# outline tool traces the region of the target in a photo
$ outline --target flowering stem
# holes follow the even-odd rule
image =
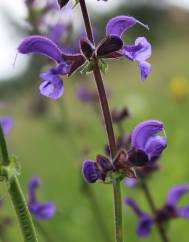
[[[98,61],[95,57],[94,59],[93,72],[97,87],[98,91],[99,98],[105,123],[108,140],[110,149],[111,158],[113,159],[115,156],[117,151],[116,146],[115,138],[111,116],[108,103],[104,86],[102,77],[101,72],[99,68]],[[115,178],[113,182],[114,205],[115,219],[115,224],[116,242],[123,242],[122,229],[122,209],[121,196],[120,181]],[[89,17],[87,9],[85,2],[85,0],[81,0],[79,1],[84,21],[86,31],[88,38],[93,44],[95,46],[93,34]]]
[[[36,235],[33,223],[23,193],[16,175],[11,175],[11,177],[7,178],[8,191],[10,196],[19,221],[24,241],[25,242],[36,242],[38,241]],[[2,156],[2,165],[1,163],[2,168],[6,168],[8,169],[10,165],[11,167],[11,162],[9,158],[6,143],[1,125],[0,126],[0,145]]]
[[[154,215],[155,217],[157,209],[156,208],[155,204],[149,189],[146,183],[145,179],[141,179],[141,185],[147,200],[152,212]],[[169,240],[167,236],[164,228],[161,223],[160,223],[157,221],[156,220],[156,224],[160,235],[163,242],[169,242]]]

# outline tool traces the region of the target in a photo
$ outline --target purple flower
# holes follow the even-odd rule
[[[175,211],[177,216],[179,217],[183,217],[189,220],[189,204],[183,207],[181,207],[179,206],[179,202],[183,195],[185,195],[186,192],[189,192],[189,184],[184,184],[175,186],[173,188],[172,187],[168,193],[167,197],[166,206],[172,207]]]
[[[137,62],[141,73],[141,79],[144,80],[147,78],[150,73],[151,69],[151,64],[150,64],[146,61],[151,55],[151,46],[149,42],[144,37],[141,37],[137,38],[134,45],[129,45],[125,44],[121,50],[119,51],[120,55],[125,56],[129,59]],[[137,24],[138,24],[148,29],[148,26],[142,23],[133,17],[129,16],[119,16],[112,18],[107,24],[106,28],[106,32],[107,36],[115,36],[121,39],[123,38],[123,34],[130,28]]]
[[[59,48],[57,44],[48,38],[42,36],[34,35],[35,36],[26,37],[21,43],[18,48],[18,52],[24,54],[39,54],[44,55],[55,62],[56,66],[57,67],[51,68],[45,73],[41,74],[41,78],[45,81],[40,85],[40,90],[41,94],[54,99],[58,99],[63,95],[64,89],[63,85],[63,81],[60,75],[70,75],[85,63],[85,59],[80,53],[71,55],[72,54],[66,54]]]
[[[168,193],[167,198],[165,205],[161,208],[156,210],[156,214],[154,214],[151,216],[145,213],[140,209],[138,205],[133,199],[125,197],[125,204],[131,207],[139,219],[139,224],[137,228],[137,234],[140,236],[148,236],[151,231],[152,226],[154,222],[163,223],[167,222],[168,220],[180,217],[187,218],[185,219],[189,220],[189,204],[183,207],[180,207],[178,203],[182,197],[186,192],[189,192],[189,184],[181,184],[183,185],[179,185],[172,187]]]
[[[13,119],[9,116],[4,116],[0,118],[0,123],[2,127],[4,134],[7,135],[9,134],[11,129],[12,129],[13,123]]]
[[[29,183],[28,190],[29,194],[29,198],[28,205],[30,211],[37,219],[42,220],[46,220],[50,219],[54,216],[56,211],[56,207],[54,203],[50,202],[42,203],[37,200],[36,195],[36,189],[40,186],[41,182],[39,177],[32,177]]]
[[[142,151],[143,152],[148,156],[148,161],[153,161],[159,158],[165,148],[166,148],[167,144],[164,127],[163,123],[157,120],[147,120],[137,125],[133,131],[131,137],[131,143],[134,148],[138,151]],[[164,136],[161,136],[157,134],[161,132],[163,132]]]
[[[137,227],[137,232],[138,236],[143,237],[145,237],[149,235],[151,231],[152,227],[154,223],[154,221],[153,217],[150,216],[141,210],[136,202],[132,199],[128,197],[126,197],[125,200],[125,204],[131,207],[137,216],[139,220],[139,223]]]

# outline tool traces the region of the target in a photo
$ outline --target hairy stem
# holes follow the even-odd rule
[[[31,216],[28,209],[27,204],[18,180],[16,176],[17,175],[12,175],[8,180],[7,182],[8,190],[10,196],[20,225],[23,237],[24,242],[37,242],[37,239],[34,227]],[[7,148],[6,143],[1,125],[0,126],[0,145],[2,156],[2,167],[8,167],[11,163],[9,157]]]
[[[105,124],[110,150],[112,160],[115,156],[117,151],[116,146],[115,138],[112,121],[108,103],[104,86],[102,77],[101,72],[99,68],[98,61],[97,59],[94,59],[94,63],[93,70],[94,77],[97,86],[100,103]],[[123,242],[122,229],[122,206],[121,195],[120,182],[116,178],[113,182],[114,205],[115,220],[115,224],[116,242]],[[85,2],[85,0],[80,0],[80,5],[84,21],[86,31],[88,38],[94,45],[95,46],[94,40],[93,33],[91,26],[90,20]]]
[[[31,216],[28,209],[27,204],[26,202],[17,177],[13,177],[10,181],[8,185],[8,189],[13,205],[17,215],[22,232],[23,238],[25,242],[36,242],[38,241],[36,235],[34,227]]]
[[[122,202],[121,195],[120,182],[115,180],[113,183],[114,200],[114,205],[115,217],[116,237],[116,241],[118,242],[122,242],[123,240],[122,222]]]
[[[141,185],[143,190],[148,203],[154,216],[156,215],[156,207],[153,199],[149,189],[146,183],[145,179],[141,179]],[[164,228],[162,224],[157,221],[156,220],[156,225],[159,232],[161,238],[163,242],[169,242],[169,240],[167,236]]]

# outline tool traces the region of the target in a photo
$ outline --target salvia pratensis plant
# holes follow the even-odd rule
[[[122,207],[122,201],[120,183],[126,177],[139,180],[152,210],[153,214],[149,215],[143,212],[133,200],[129,198],[125,198],[125,203],[133,208],[140,220],[140,223],[137,231],[140,236],[144,236],[148,235],[154,223],[156,223],[163,242],[168,242],[163,223],[171,218],[180,216],[188,218],[188,206],[181,208],[178,205],[178,201],[183,194],[188,190],[188,185],[184,185],[173,188],[170,192],[167,200],[163,208],[157,210],[155,206],[145,180],[146,171],[150,168],[154,169],[156,163],[162,154],[167,145],[165,133],[164,124],[158,120],[148,120],[140,123],[135,127],[125,145],[122,143],[118,146],[112,123],[118,123],[130,114],[126,109],[119,112],[110,112],[109,106],[102,76],[107,70],[107,61],[110,59],[118,59],[126,57],[131,61],[136,62],[138,66],[142,80],[148,79],[151,69],[151,64],[147,61],[151,55],[151,45],[145,37],[138,37],[133,45],[129,45],[124,42],[123,36],[127,30],[138,24],[148,30],[148,26],[131,16],[118,16],[111,19],[107,22],[105,37],[97,44],[94,39],[94,32],[92,28],[85,0],[76,0],[75,4],[80,6],[86,32],[86,36],[79,39],[80,47],[77,53],[70,51],[69,53],[59,46],[59,42],[55,39],[42,36],[38,34],[24,38],[18,47],[18,52],[22,54],[37,54],[46,56],[49,60],[54,62],[54,66],[49,67],[48,70],[40,74],[40,77],[43,81],[39,88],[41,94],[52,99],[58,99],[62,97],[64,93],[64,85],[62,76],[70,76],[79,70],[83,74],[92,73],[96,84],[99,100],[105,125],[109,151],[107,156],[100,154],[97,155],[95,160],[84,160],[82,168],[83,176],[88,183],[93,183],[100,181],[106,184],[112,184],[113,188],[115,224],[115,238],[116,242],[123,242]],[[2,165],[1,170],[2,178],[8,182],[8,188],[20,222],[24,238],[26,242],[36,242],[37,240],[34,227],[20,187],[17,179],[18,171],[17,163],[9,157],[2,129],[0,127],[0,142],[2,154]],[[40,203],[36,198],[35,190],[40,184],[39,178],[33,177],[29,185],[29,208],[32,214],[38,219],[49,219],[55,214],[55,206],[51,203]],[[71,1],[67,0],[57,0],[54,3],[59,5],[60,9],[64,7]]]
[[[72,55],[64,53],[56,43],[46,37],[34,36],[26,37],[18,47],[18,51],[23,54],[41,54],[46,56],[55,62],[56,66],[51,68],[46,72],[40,75],[43,81],[39,88],[41,93],[46,96],[55,99],[60,98],[64,92],[64,87],[61,75],[69,76],[79,69],[80,67],[88,72],[93,72],[97,87],[98,93],[106,128],[110,151],[110,159],[99,155],[96,162],[90,161],[85,161],[83,165],[83,173],[86,179],[91,182],[101,179],[105,182],[108,176],[111,178],[109,182],[113,184],[114,197],[115,215],[116,239],[117,242],[121,242],[123,241],[121,197],[120,182],[125,176],[134,177],[136,176],[134,168],[135,166],[128,159],[128,152],[123,149],[123,150],[118,151],[116,147],[115,138],[110,111],[105,91],[101,73],[104,69],[105,64],[104,60],[109,58],[114,59],[120,58],[125,56],[130,60],[137,62],[141,73],[141,79],[144,80],[148,77],[152,66],[146,61],[151,55],[151,46],[147,40],[143,37],[137,38],[134,45],[130,45],[124,44],[122,38],[125,31],[137,24],[148,29],[148,27],[133,17],[127,16],[120,16],[112,18],[108,23],[106,29],[106,37],[96,46],[85,0],[78,1],[80,6],[85,26],[87,37],[80,40],[80,52]],[[136,152],[147,162],[149,158],[145,151],[139,149]],[[65,6],[69,1],[59,1],[60,7]]]

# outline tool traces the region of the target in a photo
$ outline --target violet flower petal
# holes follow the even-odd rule
[[[143,24],[143,23],[139,21],[133,17],[129,16],[118,16],[109,20],[106,27],[106,34],[109,35],[113,35],[117,36],[121,38],[124,32],[128,30],[128,29],[132,27],[136,24],[138,24],[148,29],[148,26]]]
[[[142,122],[136,126],[132,133],[131,138],[131,142],[133,146],[137,149],[145,151],[145,146],[149,138],[153,137],[157,134],[162,131],[164,132],[164,126],[162,122],[157,120],[149,120]]]
[[[147,62],[143,61],[145,62],[140,62],[138,65],[140,70],[141,78],[142,81],[146,80],[149,75],[151,71],[151,64]]]
[[[121,51],[122,55],[123,55],[127,56],[130,60],[135,61],[137,61],[141,74],[141,79],[144,80],[147,78],[151,71],[151,64],[145,61],[150,57],[152,52],[151,48],[151,44],[143,37],[136,38],[135,45],[125,45],[123,49]]]
[[[165,137],[161,136],[157,136],[149,138],[145,146],[145,153],[147,153],[149,157],[149,159],[152,159],[160,156],[163,151],[166,147],[167,145],[167,141]]]
[[[62,62],[55,67],[53,67],[49,68],[49,72],[54,75],[67,75],[69,74],[71,69],[71,65],[68,64],[64,61],[60,61]]]
[[[42,73],[39,77],[45,81],[39,86],[40,93],[45,96],[53,99],[57,99],[61,97],[63,97],[62,96],[64,92],[64,88],[63,81],[58,75],[54,75],[50,73]]]
[[[145,237],[149,235],[151,231],[153,224],[154,223],[153,218],[147,215],[145,215],[141,217],[139,224],[137,228],[137,232],[138,236],[143,237]]]
[[[185,218],[189,220],[189,205],[186,206],[182,208],[178,208],[177,210],[177,214],[180,218],[181,217]]]
[[[48,38],[42,36],[36,35],[32,36],[31,36],[24,38],[24,39],[18,47],[18,52],[24,54],[39,54],[44,55],[57,62],[60,62],[62,59],[62,52],[60,48],[51,40]]]
[[[31,213],[33,213],[37,219],[42,220],[48,220],[52,218],[55,215],[56,211],[56,205],[55,207],[54,203],[50,202],[45,203],[41,203],[35,202],[37,203],[29,204],[29,206]]]
[[[147,40],[145,37],[138,37],[135,41],[135,45],[125,45],[123,49],[124,49],[123,53],[130,59],[134,61],[142,62],[145,61],[151,57],[152,51],[151,45]]]
[[[8,135],[9,134],[11,129],[12,129],[13,123],[13,119],[9,116],[2,116],[4,117],[0,117],[0,123],[2,127],[4,134],[4,135]]]
[[[187,192],[189,192],[189,184],[181,184],[183,185],[179,185],[172,187],[168,193],[167,198],[167,204],[173,206],[177,206],[179,201],[183,195]]]

